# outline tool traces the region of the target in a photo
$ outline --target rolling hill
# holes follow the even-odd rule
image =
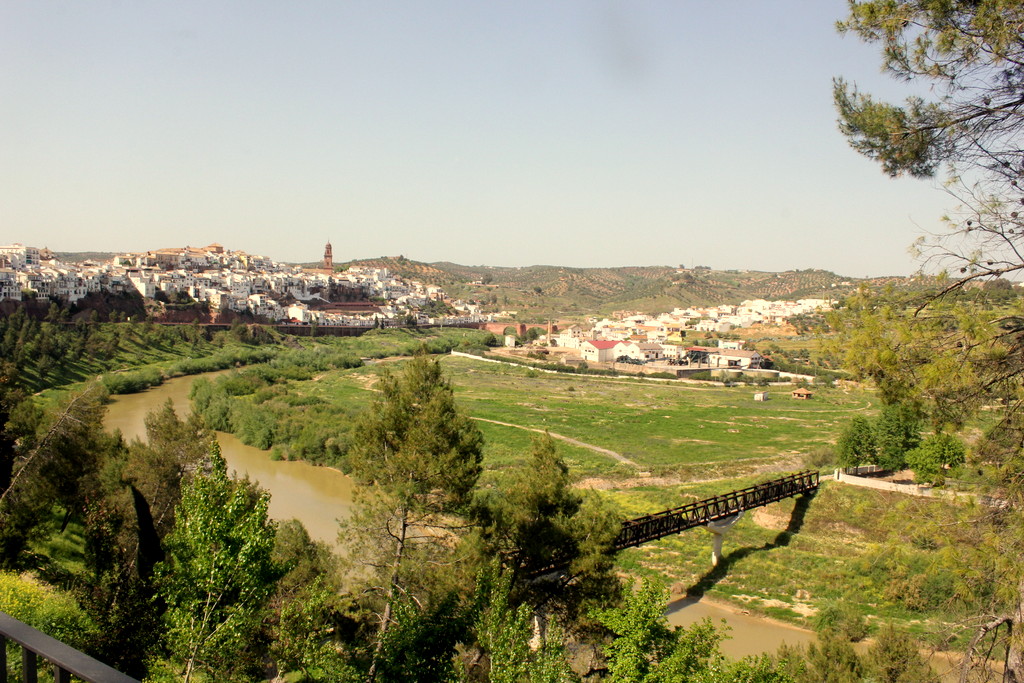
[[[451,297],[485,302],[488,311],[509,310],[519,311],[519,319],[576,318],[593,315],[606,315],[619,310],[634,310],[653,313],[680,307],[737,303],[747,299],[842,298],[863,284],[873,287],[918,290],[928,287],[930,279],[899,277],[865,279],[845,277],[829,271],[814,269],[779,272],[716,270],[700,267],[685,269],[669,266],[633,266],[613,268],[578,268],[548,265],[521,267],[469,266],[446,262],[424,263],[397,256],[358,260],[338,265],[343,268],[354,266],[383,268],[407,278],[441,286]],[[112,258],[113,254],[98,252],[57,252],[58,258],[67,262],[102,261]],[[299,265],[319,267],[319,262]]]
[[[467,266],[447,262],[421,263],[401,257],[383,257],[350,262],[344,265],[385,268],[404,277],[443,286],[450,296],[487,302],[493,308],[519,310],[520,318],[603,314],[625,309],[650,312],[667,311],[677,307],[738,303],[747,299],[839,298],[850,293],[863,283],[873,287],[920,288],[925,285],[920,279],[900,277],[865,279],[847,278],[828,271],[812,269],[777,273],[756,271],[718,271],[705,268],[683,269],[666,266],[651,266],[608,268],[576,268],[542,265],[522,267]]]

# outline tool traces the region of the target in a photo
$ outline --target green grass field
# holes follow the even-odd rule
[[[674,474],[692,478],[733,474],[756,468],[798,468],[804,454],[832,443],[851,415],[874,412],[875,402],[870,392],[823,387],[809,402],[790,399],[788,388],[771,389],[769,402],[755,402],[751,387],[728,387],[543,373],[526,368],[445,356],[441,362],[455,389],[457,403],[477,421],[486,438],[485,466],[496,471],[523,461],[528,453],[531,433],[541,430],[581,442],[575,445],[560,439],[559,446],[575,477],[632,477],[644,472],[654,475]],[[328,372],[310,381],[288,383],[289,395],[309,396],[347,410],[367,402],[380,369],[395,366],[390,361],[348,370]],[[626,462],[598,449],[619,453]]]
[[[755,402],[751,387],[724,387],[550,374],[458,358],[444,358],[444,366],[456,388],[457,401],[473,416],[536,429],[544,429],[616,452],[635,462],[640,469],[654,473],[673,472],[700,464],[727,465],[741,461],[791,461],[819,446],[833,443],[845,421],[853,415],[874,411],[874,398],[869,392],[823,388],[809,402],[790,399],[788,388],[771,389],[769,402]]]

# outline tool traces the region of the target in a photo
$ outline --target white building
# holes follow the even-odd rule
[[[662,359],[665,355],[661,344],[646,342],[622,342],[616,349],[616,357],[625,356],[634,360],[649,362]]]
[[[151,299],[155,297],[156,289],[156,283],[149,273],[142,271],[129,271],[128,278],[131,284],[144,298]]]
[[[728,349],[720,349],[718,354],[711,354],[709,357],[709,363],[716,367],[723,367],[747,369],[748,368],[761,368],[765,359],[756,351]]]
[[[721,322],[717,320],[702,320],[694,325],[694,329],[698,331],[721,333],[726,333],[732,330],[732,324],[727,322]]]
[[[573,325],[567,329],[560,331],[558,335],[553,338],[554,346],[576,349],[580,348],[580,344],[584,341],[584,337],[585,333],[581,327],[577,325]]]
[[[0,261],[6,261],[10,269],[19,270],[23,270],[33,268],[37,268],[41,265],[40,254],[40,250],[35,247],[28,247],[18,243],[8,245],[0,246]]]
[[[580,345],[580,349],[582,360],[593,362],[612,362],[619,356],[618,350],[622,342],[613,340],[585,340]]]
[[[0,301],[7,300],[12,300],[21,301],[21,289],[16,272],[12,269],[0,269]]]

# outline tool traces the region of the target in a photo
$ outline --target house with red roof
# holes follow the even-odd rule
[[[613,362],[617,356],[616,347],[620,346],[622,342],[615,340],[594,340],[592,339],[583,341],[580,346],[580,352],[583,360],[590,362]]]

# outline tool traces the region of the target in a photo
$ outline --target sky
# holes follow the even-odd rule
[[[634,0],[285,1],[7,0],[0,7],[0,240],[66,251],[133,251],[214,243],[288,262],[317,261],[330,240],[336,262],[387,255],[471,265],[601,267],[680,264],[771,271],[822,268],[853,277],[911,274],[920,265],[907,249],[918,236],[942,231],[941,217],[952,205],[935,181],[891,178],[848,147],[836,124],[830,89],[836,75],[889,99],[903,99],[908,87],[880,73],[879,48],[837,33],[833,24],[845,15],[846,0]]]

